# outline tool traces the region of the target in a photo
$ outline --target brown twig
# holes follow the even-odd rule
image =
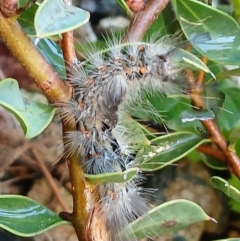
[[[145,4],[145,1],[143,0],[125,0],[125,1],[129,8],[133,13],[136,13],[140,11],[144,8]]]
[[[211,146],[203,145],[199,145],[201,146],[197,147],[197,150],[203,153],[213,157],[221,161],[226,163],[226,157],[223,152],[222,152],[218,149],[215,148]]]
[[[16,14],[18,6],[18,1],[16,0],[10,0],[12,1],[7,0],[3,0],[0,4],[0,10],[5,17],[10,17]]]
[[[74,42],[73,31],[68,31],[70,32],[63,33],[62,37],[61,46],[63,54],[64,59],[66,62],[66,66],[67,68],[71,66],[68,66],[75,63],[77,59],[75,51]]]
[[[147,30],[158,16],[160,12],[164,9],[169,2],[171,0],[149,0],[143,10],[137,13],[131,23],[129,28],[124,37],[123,42],[138,41],[142,39]]]
[[[17,58],[25,68],[30,76],[32,77],[35,82],[42,91],[49,101],[54,102],[64,102],[69,100],[71,94],[68,86],[61,80],[56,72],[42,56],[28,37],[23,31],[17,21],[11,22],[0,13],[0,35],[3,39],[6,44],[11,51]]]
[[[68,156],[67,160],[69,171],[70,179],[72,187],[73,205],[73,212],[71,217],[71,221],[75,229],[79,241],[85,241],[86,239],[85,232],[88,219],[87,204],[87,192],[88,190],[85,185],[84,173],[82,168],[80,156],[75,152]],[[75,63],[77,59],[75,51],[73,34],[72,30],[63,34],[63,38],[61,44],[62,49],[65,62],[68,74],[69,76],[71,69],[71,65]],[[75,124],[73,116],[71,121],[62,120],[63,128],[63,136],[65,136],[65,133],[76,129]],[[71,0],[65,0],[65,3],[71,5]],[[66,142],[66,137],[62,139]]]
[[[22,181],[28,179],[32,179],[36,178],[37,174],[35,173],[30,173],[32,174],[28,174],[20,175],[18,176],[5,181],[2,181],[1,184],[4,185],[8,186],[14,183]]]
[[[212,0],[208,0],[208,5],[211,6],[212,6]]]
[[[236,154],[237,153],[235,153],[228,149],[228,145],[224,137],[220,131],[215,121],[216,120],[202,120],[201,122],[206,129],[210,135],[210,137],[213,142],[225,156],[227,161],[233,172],[240,180],[240,161]],[[186,76],[191,88],[190,94],[192,102],[193,108],[198,109],[204,109],[205,107],[201,94],[202,90],[202,84],[204,76],[204,75],[200,70],[200,72],[196,81],[191,71],[187,71]],[[206,61],[205,57],[201,60]]]
[[[80,159],[77,153],[78,152],[73,152],[68,158],[67,156],[67,161],[69,169],[69,174],[72,187],[73,205],[73,210],[72,219],[71,219],[77,235],[79,241],[86,241],[85,232],[88,218],[87,203],[87,192],[88,190],[85,185],[84,173],[81,167]],[[74,121],[69,121],[64,123],[63,128],[63,133],[65,133],[70,130],[72,130],[76,127]]]
[[[59,191],[59,188],[53,178],[45,164],[41,157],[38,153],[37,149],[33,147],[32,149],[32,153],[33,153],[42,171],[50,185],[60,205],[61,205],[64,210],[70,212],[69,208],[65,203]]]

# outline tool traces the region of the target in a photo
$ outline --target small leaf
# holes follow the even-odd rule
[[[178,160],[183,157],[196,148],[196,147],[205,142],[209,142],[211,140],[205,139],[190,132],[179,132],[170,134],[156,138],[151,141],[152,146],[141,148],[136,157],[138,167],[144,171],[154,171],[162,168]]]
[[[100,174],[96,175],[84,174],[85,177],[90,184],[103,183],[123,183],[128,182],[134,178],[138,173],[139,172],[139,168],[133,168],[135,167],[131,168],[130,168],[123,172],[115,172]]]
[[[75,29],[83,25],[89,21],[90,16],[89,12],[79,8],[66,4],[64,0],[45,0],[40,6],[37,11],[35,16],[34,23],[36,34],[38,38],[42,38],[59,34]]]
[[[125,1],[126,0],[116,0],[118,3],[126,13],[130,19],[131,18],[135,15],[134,14],[129,8]]]
[[[240,61],[238,53],[240,42],[240,29],[238,24],[230,15],[223,12],[215,8],[209,6],[199,1],[185,0],[171,0],[177,17],[180,23],[182,29],[187,38],[191,41],[191,43],[202,55],[215,62],[220,63],[236,65],[240,65]],[[195,40],[196,36],[200,36],[205,33],[209,33],[209,38],[202,41]]]
[[[229,201],[229,206],[230,204],[231,210],[234,210],[232,211],[236,212],[240,213],[240,204],[239,200],[237,201],[231,198]],[[233,186],[237,189],[240,190],[240,182],[238,178],[234,175],[232,174],[230,179],[227,180],[229,184]]]
[[[0,195],[0,227],[9,231],[10,232],[20,236],[26,237],[30,237],[44,232],[54,227],[64,224],[69,224],[69,222],[63,220],[56,214],[50,210],[36,202],[24,196],[16,195]]]
[[[121,116],[123,117],[119,118],[118,123],[116,128],[114,128],[113,134],[118,137],[118,144],[121,146],[127,146],[126,149],[134,151],[138,151],[141,148],[145,146],[149,146],[150,145],[150,141],[149,141],[144,133],[143,129],[139,123],[135,120],[129,116]],[[126,142],[127,139],[127,144]]]
[[[24,8],[23,9],[29,4],[30,0],[19,0],[17,1],[18,5],[18,9],[20,8]]]
[[[172,61],[177,63],[180,62],[184,62],[188,64],[189,65],[191,65],[196,68],[200,70],[202,70],[207,73],[209,73],[214,76],[206,65],[197,57],[193,54],[189,52],[179,48],[176,48],[175,50],[171,52],[171,55]]]
[[[145,216],[141,217],[128,226],[130,227],[123,231],[129,232],[133,232],[136,236],[139,239],[147,237],[152,238],[159,236],[166,233],[175,232],[184,228],[194,223],[206,220],[216,221],[210,217],[203,211],[201,207],[191,201],[179,199],[180,200],[176,200],[170,201],[156,207],[148,212]]]
[[[240,135],[240,126],[237,126],[237,127],[233,129],[229,136],[229,140],[231,144],[232,144],[236,143],[239,139]]]
[[[240,191],[236,188],[228,183],[227,181],[220,177],[216,176],[215,176],[211,178],[214,187],[220,190],[226,194],[228,196],[239,202],[240,202]]]
[[[228,164],[224,162],[222,162],[215,158],[211,156],[203,154],[204,153],[200,153],[201,159],[206,165],[213,169],[218,170],[227,170],[228,168]]]
[[[17,81],[13,79],[9,78],[1,81],[0,84],[0,104],[9,111],[14,114],[19,121],[24,131],[26,138],[33,138],[39,134],[48,126],[52,119],[55,113],[55,109],[47,105],[28,100],[22,97],[19,88]]]

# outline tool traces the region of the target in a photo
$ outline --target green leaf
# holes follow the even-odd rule
[[[228,140],[229,140],[229,136],[232,131],[237,128],[240,127],[240,111],[239,113],[240,99],[239,97],[240,93],[240,89],[238,83],[235,82],[231,80],[225,80],[220,82],[220,87],[221,91],[225,93],[225,100],[219,114],[217,123],[220,128],[221,131],[227,139]]]
[[[240,137],[236,142],[234,146],[234,149],[237,155],[240,156]]]
[[[171,0],[177,17],[180,23],[182,29],[187,38],[191,41],[192,44],[202,55],[215,62],[220,63],[236,65],[240,64],[239,54],[240,36],[240,29],[238,24],[230,15],[223,12],[199,1],[185,0]],[[209,34],[209,36],[204,37],[205,32]],[[202,40],[198,37],[203,36]]]
[[[57,0],[45,0],[40,6],[37,11],[34,19],[34,23],[36,34],[38,38],[42,38],[59,34],[75,29],[83,25],[89,21],[90,16],[89,12],[84,10],[67,4],[62,0],[61,1]]]
[[[55,70],[62,79],[66,79],[66,72],[64,60],[61,48],[59,45],[52,40],[50,39],[45,38],[40,40],[36,47],[38,48],[38,49],[46,60]]]
[[[131,180],[138,174],[139,170],[139,168],[135,167],[131,168],[130,168],[123,172],[115,172],[100,174],[96,175],[84,174],[85,177],[88,182],[92,184],[101,183],[123,183],[127,182]]]
[[[125,1],[126,0],[116,0],[118,3],[126,13],[130,19],[131,18],[135,15],[134,14],[129,8]]]
[[[148,212],[145,216],[141,217],[129,225],[129,228],[127,228],[126,233],[131,232],[135,234],[138,239],[145,238],[145,237],[154,238],[155,236],[159,236],[166,233],[175,232],[184,228],[194,223],[206,220],[216,221],[210,217],[203,211],[201,207],[191,201],[179,199],[180,200],[176,200],[170,201],[156,207]]]
[[[229,138],[230,144],[229,144],[228,148],[233,151],[236,151],[236,154],[240,156],[240,126],[238,126],[232,130],[229,136]]]
[[[150,140],[157,138],[156,137],[156,135],[152,132],[149,130],[148,126],[143,124],[139,124],[140,128],[141,126],[142,131],[147,139]]]
[[[118,123],[116,127],[113,131],[114,136],[118,136],[118,144],[120,144],[120,146],[128,146],[126,147],[128,150],[137,151],[144,146],[148,146],[150,145],[150,141],[149,141],[144,133],[143,129],[139,123],[135,120],[129,116],[121,116],[121,118],[119,118]],[[127,144],[126,142],[127,139]]]
[[[144,171],[154,171],[162,168],[178,160],[188,154],[198,146],[205,142],[209,142],[209,139],[205,139],[190,132],[179,132],[170,134],[155,138],[155,139],[151,140],[151,146],[142,148],[138,153],[136,157],[136,161],[139,168]]]
[[[13,79],[9,78],[1,81],[0,84],[0,104],[9,111],[14,114],[19,121],[24,131],[26,138],[33,138],[39,134],[48,126],[52,119],[55,113],[55,109],[47,105],[28,100],[22,97],[19,88],[17,81]]]
[[[187,63],[188,65],[192,65],[192,67],[194,67],[199,70],[203,70],[204,72],[209,73],[213,75],[207,66],[197,57],[193,54],[183,49],[177,48],[175,50],[171,52],[171,55],[173,62],[177,63],[182,62],[186,64]]]
[[[18,9],[21,8],[25,9],[23,8],[27,7],[28,3],[29,5],[30,0],[19,0],[17,1],[18,5]]]
[[[231,210],[234,210],[232,211],[236,212],[240,213],[240,204],[239,200],[230,199],[229,204],[231,208]],[[234,175],[232,174],[230,179],[227,180],[229,184],[233,186],[237,189],[240,190],[240,182],[238,178]]]
[[[33,36],[37,36],[36,35],[34,24],[34,17],[39,6],[39,5],[35,3],[29,8],[28,8],[25,10],[24,11],[18,19],[18,21],[21,26],[26,34],[33,37]]]
[[[236,188],[228,183],[227,181],[222,178],[217,176],[213,176],[211,180],[213,185],[215,189],[216,188],[220,190],[226,194],[228,196],[239,202],[240,202],[240,191]]]
[[[26,237],[30,237],[44,232],[54,227],[64,224],[69,224],[69,222],[63,220],[56,214],[52,211],[43,206],[27,197],[18,195],[0,195],[0,227],[9,231],[10,232],[20,236]]]
[[[228,164],[220,161],[217,159],[211,156],[203,154],[204,153],[200,153],[202,161],[208,166],[213,169],[218,170],[227,170],[228,168]]]

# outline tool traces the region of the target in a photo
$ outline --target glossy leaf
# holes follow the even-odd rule
[[[18,6],[18,10],[20,8],[24,8],[23,9],[29,4],[30,0],[18,0],[17,2]]]
[[[239,202],[240,202],[240,190],[239,190],[233,186],[228,183],[227,181],[220,177],[215,176],[211,179],[214,187],[220,190],[226,194],[228,196]]]
[[[220,127],[221,131],[227,139],[228,140],[229,140],[229,136],[233,130],[234,129],[240,127],[240,111],[239,113],[240,99],[239,97],[240,93],[240,89],[237,83],[231,80],[225,80],[220,82],[220,87],[221,91],[225,93],[225,100],[219,114],[218,123],[219,128]]]
[[[156,138],[151,141],[151,146],[142,148],[138,153],[136,157],[138,167],[144,171],[154,171],[162,168],[178,160],[188,154],[198,146],[205,142],[209,142],[211,140],[205,139],[190,132],[179,132],[170,134]]]
[[[126,0],[116,0],[118,3],[126,13],[128,16],[128,17],[132,18],[134,15],[134,14],[129,8],[125,1]]]
[[[127,182],[131,180],[138,174],[139,170],[139,168],[130,168],[123,172],[115,172],[100,174],[96,175],[84,174],[85,178],[90,184],[103,183],[123,183]]]
[[[230,199],[229,202],[229,206],[230,204],[231,210],[233,210],[235,212],[240,213],[240,204],[239,200]],[[232,174],[230,179],[227,180],[230,185],[235,187],[236,189],[240,190],[240,182],[238,178],[234,175]]]
[[[79,8],[66,4],[64,0],[45,0],[40,6],[37,11],[34,19],[34,23],[36,34],[38,38],[43,38],[49,36],[51,36],[72,30],[77,28],[83,25],[89,21],[90,16],[89,12]]]
[[[191,42],[192,44],[202,55],[215,62],[236,65],[240,64],[239,54],[238,56],[240,41],[240,29],[238,24],[230,15],[223,12],[199,1],[187,0],[171,0],[177,17],[180,23],[182,29],[186,36]],[[200,36],[208,32],[208,38],[206,38],[201,41],[195,40],[197,36]]]
[[[53,67],[60,77],[60,78],[65,79],[66,77],[66,72],[64,60],[61,48],[59,45],[52,40],[50,39],[45,38],[40,40],[36,47],[37,47],[48,63]]]
[[[201,157],[201,160],[208,166],[213,169],[218,170],[228,170],[228,164],[224,162],[222,162],[215,158],[211,156],[203,154],[204,153],[200,153]]]
[[[207,73],[211,73],[213,75],[209,69],[198,57],[193,54],[192,54],[189,52],[179,48],[178,48],[173,51],[172,51],[171,55],[173,62],[182,62],[186,64],[191,68],[192,67],[196,68],[194,69],[202,70]]]
[[[22,127],[27,138],[33,138],[39,134],[48,126],[52,119],[55,113],[55,109],[47,105],[28,100],[22,97],[19,88],[17,81],[13,79],[9,78],[0,82],[0,104],[9,111],[14,114],[19,121]]]
[[[47,61],[53,67],[60,77],[64,79],[66,78],[66,74],[65,65],[63,58],[62,51],[59,45],[54,41],[50,39],[45,38],[40,40],[36,47],[41,53]],[[32,6],[24,11],[18,19],[18,21],[25,32],[29,37],[35,37],[36,35],[34,24],[34,17],[38,8],[38,4],[33,4]]]
[[[20,236],[27,237],[34,236],[38,234],[42,233],[54,227],[64,224],[69,224],[69,222],[63,220],[56,214],[52,211],[43,206],[27,197],[18,195],[0,195],[0,227],[9,231],[10,232]]]
[[[234,145],[234,149],[237,155],[240,156],[240,138],[239,138]]]
[[[147,237],[152,238],[159,236],[166,233],[175,232],[184,228],[194,223],[206,220],[216,221],[210,217],[203,211],[201,207],[191,201],[179,199],[180,200],[176,200],[170,201],[156,207],[148,212],[145,216],[141,217],[129,225],[129,227],[125,232],[133,232],[136,236],[139,239]]]
[[[34,3],[30,8],[28,8],[25,10],[24,11],[18,19],[18,21],[24,31],[27,35],[32,37],[37,35],[36,34],[34,24],[34,17],[38,8],[38,4]]]

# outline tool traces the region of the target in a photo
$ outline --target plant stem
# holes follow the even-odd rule
[[[201,122],[206,129],[210,135],[213,142],[225,156],[226,158],[226,162],[230,164],[229,165],[231,168],[233,173],[240,179],[240,161],[238,157],[235,153],[228,149],[228,145],[224,137],[220,131],[215,121],[216,120],[202,120]],[[201,94],[204,75],[202,71],[200,71],[198,77],[196,81],[191,71],[187,71],[186,76],[191,88],[190,94],[192,102],[193,108],[202,109],[206,108],[205,107]],[[203,57],[203,62],[206,62],[206,58]]]
[[[84,174],[80,157],[76,152],[75,152],[68,156],[67,161],[68,165],[71,184],[72,188],[73,206],[73,211],[71,221],[73,225],[79,241],[86,241],[87,239],[86,232],[86,228],[88,221],[89,214],[87,208],[87,197],[91,197],[91,196],[86,187],[85,184]],[[70,31],[63,34],[63,38],[61,44],[62,49],[65,62],[68,74],[69,75],[71,71],[71,65],[75,63],[76,59],[76,55],[74,45],[73,31]],[[68,121],[62,120],[63,130],[63,136],[65,136],[66,132],[72,131],[76,129],[75,124],[73,117],[72,118],[72,122]],[[66,144],[66,140],[64,137],[63,140]],[[68,4],[71,4],[71,1],[68,1]]]
[[[170,0],[149,0],[143,10],[139,12],[136,14],[134,19],[132,20],[129,28],[125,35],[123,42],[137,41],[141,40],[147,30],[162,11],[167,5],[168,4]]]

